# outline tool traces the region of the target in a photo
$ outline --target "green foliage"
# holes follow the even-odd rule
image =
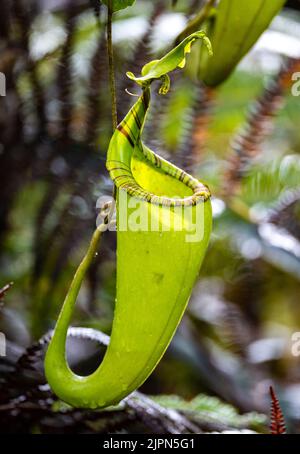
[[[298,155],[286,155],[286,156],[275,159],[271,156],[264,161],[258,162],[249,169],[248,175],[244,178],[242,186],[243,198],[250,204],[254,203],[259,197],[260,203],[269,203],[280,196],[281,193],[287,188],[291,189],[299,187],[300,161]]]
[[[155,60],[148,63],[143,67],[141,72],[142,76],[136,78],[132,72],[127,72],[127,76],[142,86],[144,86],[150,83],[155,79],[160,79],[164,77],[169,73],[173,71],[177,68],[184,68],[186,61],[186,54],[190,53],[192,44],[198,39],[202,39],[207,49],[208,55],[212,55],[212,50],[210,42],[206,35],[203,31],[198,31],[185,38],[180,44],[169,52],[169,53],[159,60]],[[164,79],[162,88],[161,89],[161,94],[166,94],[169,89],[168,79]]]
[[[112,8],[113,12],[117,12],[118,11],[126,8],[133,5],[135,2],[135,0],[101,0],[101,2],[107,6],[112,5]]]
[[[200,79],[210,86],[216,86],[225,81],[229,76],[240,61],[256,42],[282,7],[286,0],[244,0],[221,0],[219,4],[214,17],[209,19],[206,30],[213,47],[214,55],[212,59],[208,59],[206,52],[201,51],[201,56],[199,72]]]
[[[267,419],[265,415],[254,412],[248,413],[241,415],[237,411],[233,406],[223,402],[218,398],[201,394],[189,401],[183,399],[177,396],[171,395],[166,395],[154,396],[151,398],[161,405],[167,408],[176,410],[188,415],[192,419],[196,421],[208,422],[223,425],[232,428],[246,428],[263,431],[266,430]]]

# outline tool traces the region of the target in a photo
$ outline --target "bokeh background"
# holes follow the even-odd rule
[[[140,390],[165,407],[176,409],[193,420],[200,430],[220,430],[229,427],[250,428],[266,433],[270,401],[269,386],[274,386],[281,403],[289,432],[300,432],[300,355],[292,335],[300,330],[300,97],[291,95],[291,75],[300,69],[300,2],[294,1],[278,16],[229,80],[216,90],[206,88],[197,79],[197,50],[190,58],[184,77],[173,74],[170,94],[164,97],[155,95],[144,139],[155,151],[207,182],[213,194],[214,228],[208,252],[186,314],[172,343],[156,370]],[[27,363],[36,355],[34,348],[22,363],[22,353],[53,327],[73,275],[86,249],[95,225],[97,197],[111,194],[112,185],[105,167],[106,151],[112,131],[105,34],[106,10],[93,0],[1,0],[0,33],[0,71],[6,75],[6,96],[0,98],[0,288],[13,281],[13,287],[3,296],[0,311],[0,329],[7,337],[7,356],[0,358],[0,409],[1,431],[37,432],[76,431],[87,432],[108,430],[104,423],[115,421],[115,412],[95,422],[93,416],[62,407],[44,386],[41,369]],[[119,119],[123,117],[134,100],[125,90],[136,93],[137,89],[125,76],[126,71],[139,72],[144,63],[168,50],[188,20],[201,8],[202,0],[157,1],[137,0],[136,5],[115,15],[113,29]],[[115,292],[116,250],[115,232],[104,235],[99,253],[89,271],[78,300],[73,325],[98,329],[109,334],[113,317]],[[89,373],[99,362],[99,347],[77,340],[69,345],[69,356],[82,373]],[[141,410],[134,424],[144,424],[140,431],[154,429]],[[133,430],[125,416],[119,425],[124,430]]]

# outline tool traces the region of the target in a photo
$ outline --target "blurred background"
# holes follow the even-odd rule
[[[215,90],[204,87],[197,79],[197,54],[191,56],[184,77],[173,74],[170,94],[164,97],[155,95],[144,137],[146,143],[159,153],[207,183],[213,195],[214,227],[209,249],[186,314],[170,347],[157,368],[140,390],[163,408],[176,410],[200,431],[219,431],[228,428],[248,428],[267,433],[270,385],[275,387],[290,432],[300,433],[300,355],[296,334],[300,329],[300,97],[291,95],[292,74],[300,71],[300,1],[290,1],[228,81]],[[106,151],[112,131],[105,32],[106,9],[93,0],[1,0],[0,33],[0,71],[6,75],[6,96],[0,97],[0,288],[12,282],[10,290],[1,292],[0,331],[6,335],[6,356],[0,357],[0,431],[47,432],[156,431],[151,417],[134,405],[106,413],[82,412],[66,408],[52,396],[43,379],[40,344],[33,344],[53,327],[73,275],[86,249],[95,226],[97,197],[113,190],[105,167]],[[136,93],[137,89],[124,75],[129,70],[137,74],[145,63],[169,49],[188,21],[204,5],[201,0],[156,1],[138,0],[134,6],[115,14],[113,27],[119,120],[135,100],[125,90]],[[115,232],[104,235],[99,253],[90,270],[79,297],[73,322],[73,326],[88,327],[110,334],[115,298],[116,244]],[[99,345],[94,341],[81,341],[74,338],[69,347],[70,362],[83,373],[88,373],[99,364]]]

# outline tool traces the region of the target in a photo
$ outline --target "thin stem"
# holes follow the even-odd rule
[[[109,71],[111,98],[112,115],[112,119],[113,131],[117,128],[118,121],[117,116],[117,110],[116,87],[115,82],[114,59],[113,53],[112,34],[112,18],[113,14],[112,5],[112,1],[110,0],[108,8],[107,25],[107,49],[108,53]]]
[[[97,252],[100,241],[102,234],[101,228],[97,228],[94,232],[86,254],[80,264],[74,276],[68,292],[66,298],[64,306],[68,306],[71,300],[71,309],[75,305],[81,286],[87,271],[89,268]],[[71,310],[68,315],[71,317]]]
[[[78,267],[75,273],[67,294],[56,325],[53,340],[55,343],[55,339],[60,338],[64,340],[60,346],[65,352],[65,339],[67,335],[67,329],[71,320],[74,307],[85,276],[92,263],[97,252],[102,235],[103,232],[107,230],[107,226],[110,221],[109,217],[107,216],[104,221],[94,232],[87,251],[84,257]]]

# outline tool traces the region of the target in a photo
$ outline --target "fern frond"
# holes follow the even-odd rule
[[[72,99],[71,95],[72,91],[72,52],[74,39],[74,34],[76,27],[76,16],[74,16],[72,9],[72,3],[70,2],[67,12],[66,21],[66,37],[58,67],[57,80],[57,85],[58,97],[60,104],[60,111],[59,116],[60,122],[58,135],[60,139],[68,140],[70,136],[70,129],[72,117],[71,111],[72,109]]]
[[[209,87],[202,85],[201,86],[197,85],[195,88],[195,94],[191,111],[182,143],[179,152],[182,157],[184,165],[195,165],[199,164],[203,150],[208,138],[208,127],[212,118],[215,95],[215,90]]]
[[[268,211],[267,217],[267,221],[285,229],[296,238],[300,241],[300,220],[297,216],[300,198],[300,187],[292,189],[288,189],[282,193],[278,200],[273,205]]]
[[[270,430],[271,434],[276,435],[285,434],[286,430],[284,418],[280,405],[273,388],[274,387],[270,386],[271,405],[270,426]]]
[[[34,103],[35,113],[37,125],[37,134],[42,134],[45,132],[46,124],[46,101],[44,92],[40,82],[36,64],[30,56],[29,47],[29,36],[31,28],[31,16],[27,8],[22,0],[13,0],[12,5],[12,16],[14,21],[17,26],[19,36],[18,37],[18,41],[23,52],[26,62],[26,67],[31,85],[32,89],[32,99]]]
[[[228,168],[225,174],[224,191],[227,195],[233,195],[238,191],[241,180],[246,173],[254,158],[261,153],[261,146],[263,142],[272,130],[273,119],[284,104],[284,95],[286,91],[292,84],[292,75],[300,65],[300,59],[289,58],[283,65],[278,73],[265,88],[260,96],[250,109],[246,123],[242,129],[232,141],[233,154],[230,156]]]

